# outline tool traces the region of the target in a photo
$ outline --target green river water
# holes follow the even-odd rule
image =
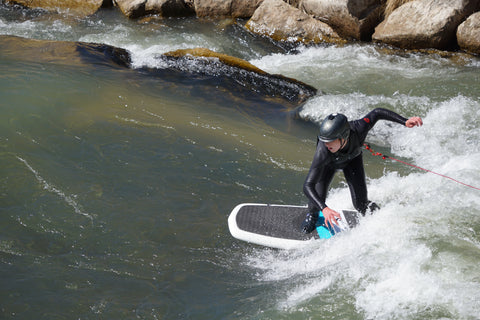
[[[238,241],[228,232],[227,217],[236,204],[244,202],[306,204],[302,186],[315,150],[317,123],[332,111],[358,119],[375,107],[389,108],[406,116],[421,115],[425,126],[413,130],[380,121],[367,139],[374,149],[479,188],[480,184],[480,58],[458,54],[449,59],[438,55],[388,51],[370,44],[304,47],[280,45],[252,35],[239,25],[190,19],[168,19],[153,23],[131,22],[112,9],[81,19],[0,5],[0,34],[31,39],[104,43],[128,50],[132,57],[132,68],[124,68],[106,60],[60,51],[55,55],[37,50],[21,50],[21,38],[0,39],[0,319],[453,319],[477,319],[480,312],[480,191],[427,172],[364,153],[370,198],[383,207],[378,213],[363,220],[358,228],[327,241],[318,241],[307,248],[290,251],[273,250]],[[195,70],[203,76],[193,78],[188,72],[166,73],[158,55],[172,50],[202,47],[244,59],[268,72],[298,79],[322,91],[303,104],[295,117],[292,106],[242,86],[210,70]],[[327,203],[334,208],[351,208],[350,195],[341,173],[336,175]]]

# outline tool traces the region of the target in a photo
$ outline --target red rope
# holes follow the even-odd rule
[[[480,191],[480,188],[467,184],[457,180],[445,175],[426,169],[406,162],[392,157],[390,156],[384,155],[378,152],[375,152],[368,144],[364,144],[366,150],[370,151],[373,156],[381,156],[383,160],[387,159],[387,158],[412,167],[428,172],[435,174],[444,178],[446,178],[463,185]]]

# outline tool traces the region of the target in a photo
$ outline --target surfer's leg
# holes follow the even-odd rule
[[[366,185],[366,181],[362,155],[359,155],[352,160],[343,170],[345,177],[349,187],[353,204],[357,211],[364,215],[366,211],[369,206],[368,194]]]
[[[302,232],[306,233],[310,233],[315,229],[317,220],[318,220],[320,208],[319,208],[311,201],[308,206],[308,212],[305,219],[302,223],[301,228]],[[328,193],[328,188],[332,180],[336,170],[324,170],[319,182],[315,185],[315,189],[321,200],[324,203],[326,199],[327,191]]]
[[[317,194],[322,202],[325,203],[327,194],[328,194],[328,189],[333,179],[334,175],[336,171],[335,169],[325,168],[322,173],[320,177],[319,182],[315,185],[315,189],[317,193]],[[317,208],[317,212],[321,209]]]

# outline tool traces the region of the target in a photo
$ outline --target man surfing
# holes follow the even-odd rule
[[[341,215],[327,206],[325,202],[328,188],[337,170],[342,170],[350,190],[353,204],[357,211],[364,215],[367,210],[373,211],[379,208],[375,203],[368,200],[365,175],[362,154],[362,147],[368,133],[374,126],[378,120],[386,120],[398,123],[410,128],[423,125],[422,119],[418,117],[405,118],[394,112],[383,108],[376,108],[361,119],[349,122],[345,115],[337,113],[327,116],[321,123],[317,142],[317,146],[313,161],[303,187],[304,192],[309,200],[309,210],[301,227],[303,233],[310,233],[315,229],[320,210],[324,217],[326,225],[333,227]]]

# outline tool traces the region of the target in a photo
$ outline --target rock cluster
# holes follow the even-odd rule
[[[447,50],[459,48],[472,53],[480,54],[480,0],[475,0],[5,0],[6,3],[17,4],[32,8],[44,8],[48,10],[67,11],[74,14],[89,15],[103,7],[116,6],[128,17],[133,19],[150,15],[169,17],[196,16],[200,18],[242,18],[249,19],[245,26],[253,32],[271,37],[276,40],[310,42],[342,42],[354,40],[379,42],[407,49],[421,49],[430,48]]]

